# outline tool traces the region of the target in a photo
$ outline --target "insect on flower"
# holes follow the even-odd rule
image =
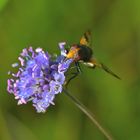
[[[103,69],[105,71],[118,79],[122,79],[113,72],[106,66],[102,63],[98,62],[94,56],[93,57],[93,52],[90,46],[91,46],[91,35],[90,31],[86,31],[88,32],[85,32],[83,36],[81,38],[79,43],[77,44],[72,45],[66,56],[66,59],[68,59],[72,58],[74,60],[77,71],[67,82],[66,84],[67,86],[69,82],[79,74],[81,70],[80,67],[79,62],[81,62],[87,66],[94,69],[96,67]]]

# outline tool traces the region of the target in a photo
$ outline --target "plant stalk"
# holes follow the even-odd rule
[[[107,132],[95,118],[93,114],[87,109],[87,107],[82,104],[77,98],[72,95],[65,89],[63,89],[63,90],[65,94],[66,95],[70,98],[77,107],[89,118],[100,131],[106,138],[108,140],[113,140],[112,136]]]

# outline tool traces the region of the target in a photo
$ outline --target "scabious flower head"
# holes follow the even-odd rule
[[[60,43],[62,44],[59,44],[61,52],[61,55],[59,56],[54,59],[46,52],[44,52],[40,47],[35,50],[31,47],[23,49],[23,50],[18,59],[19,59],[20,63],[20,66],[17,73],[8,73],[13,77],[7,81],[8,85],[7,88],[8,92],[14,94],[16,100],[17,99],[18,100],[18,104],[25,104],[30,101],[32,101],[34,107],[36,108],[37,112],[45,112],[47,108],[48,108],[50,104],[54,105],[54,99],[56,94],[61,93],[63,89],[63,85],[65,81],[65,73],[68,69],[73,60],[71,59],[65,59],[66,51],[64,48],[65,43]],[[19,65],[16,63],[11,65],[13,66],[11,67],[16,67]]]

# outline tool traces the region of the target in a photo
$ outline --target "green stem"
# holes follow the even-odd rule
[[[86,108],[87,107],[83,105],[77,98],[73,96],[65,89],[63,89],[63,90],[65,94],[66,95],[70,98],[79,109],[86,115],[87,115],[87,116],[95,125],[105,137],[109,140],[113,140],[113,137],[112,139],[111,135],[108,134],[108,133],[100,124],[95,118],[93,114]]]

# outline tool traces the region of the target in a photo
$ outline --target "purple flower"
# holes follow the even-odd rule
[[[7,88],[8,92],[14,94],[16,100],[17,99],[18,100],[18,104],[25,104],[30,101],[32,101],[34,107],[36,108],[37,112],[45,112],[47,108],[50,104],[54,105],[54,99],[56,94],[61,93],[63,89],[63,85],[65,81],[65,73],[68,69],[73,60],[71,59],[65,60],[66,51],[64,48],[65,43],[59,44],[61,52],[61,55],[56,58],[55,61],[46,51],[46,53],[40,48],[38,48],[34,51],[32,47],[30,47],[27,49],[25,48],[20,55],[18,59],[19,59],[21,65],[22,66],[18,68],[18,72],[16,73],[8,73],[11,74],[13,78],[7,80],[8,85]],[[12,67],[17,67],[18,65],[19,64],[16,63],[12,64]]]

